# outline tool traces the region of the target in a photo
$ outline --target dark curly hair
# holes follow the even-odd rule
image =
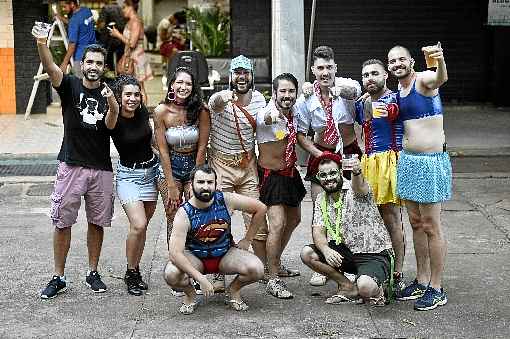
[[[122,91],[126,85],[131,85],[138,86],[139,89],[141,89],[141,86],[138,80],[132,75],[122,74],[117,77],[112,83],[111,88],[114,94],[119,105],[120,110],[122,106]],[[143,97],[141,97],[141,105],[136,109],[135,113],[138,114],[141,109],[146,110],[143,101]]]
[[[202,93],[197,81],[196,81],[190,68],[184,67],[178,67],[173,74],[169,82],[168,89],[164,101],[166,104],[170,104],[171,102],[168,98],[168,94],[171,89],[171,85],[175,82],[176,78],[179,73],[184,73],[188,74],[191,78],[192,82],[192,91],[190,95],[186,100],[185,105],[187,109],[187,121],[189,125],[193,125],[197,121],[199,113],[203,105]]]

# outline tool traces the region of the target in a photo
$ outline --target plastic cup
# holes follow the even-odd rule
[[[357,158],[357,154],[344,154],[342,157],[342,170],[345,171],[351,171],[353,166],[352,162],[353,160],[353,159]]]
[[[434,68],[438,67],[438,63],[436,59],[430,57],[430,55],[433,53],[427,48],[423,49],[426,65],[427,68]]]
[[[380,118],[382,116],[381,112],[379,108],[381,104],[380,102],[372,102],[372,117],[375,118]]]

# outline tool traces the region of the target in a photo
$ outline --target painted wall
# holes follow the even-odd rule
[[[13,22],[13,10],[11,0],[0,0],[0,114],[16,114],[15,78],[14,45]]]

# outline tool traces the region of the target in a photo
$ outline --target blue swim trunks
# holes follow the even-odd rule
[[[397,194],[401,199],[408,200],[420,203],[431,203],[442,202],[450,199],[452,186],[452,170],[449,156],[447,152],[427,153],[415,153],[404,151],[400,151],[397,167]]]

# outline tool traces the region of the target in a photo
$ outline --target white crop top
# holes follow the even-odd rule
[[[165,133],[166,140],[169,145],[176,147],[187,147],[195,145],[198,141],[199,137],[199,131],[198,126],[195,125],[191,126],[183,126],[171,127],[166,130]]]

